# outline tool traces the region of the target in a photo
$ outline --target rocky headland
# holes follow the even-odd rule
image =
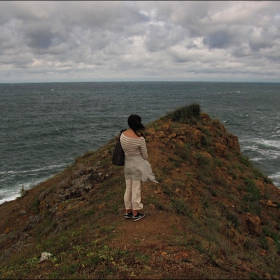
[[[146,137],[149,159],[159,184],[145,182],[142,188],[142,200],[146,217],[138,222],[123,219],[124,209],[123,203],[124,185],[123,168],[112,165],[111,161],[112,153],[117,137],[97,150],[75,159],[74,164],[52,178],[23,193],[18,199],[0,205],[1,216],[0,223],[0,279],[13,278],[52,279],[66,278],[163,279],[170,278],[205,279],[280,279],[280,190],[245,156],[241,153],[237,137],[227,132],[226,128],[217,120],[212,119],[205,113],[201,113],[198,105],[192,104],[181,108],[151,123],[146,126]]]

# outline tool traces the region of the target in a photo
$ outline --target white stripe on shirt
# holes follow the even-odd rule
[[[144,137],[134,138],[129,137],[125,136],[122,132],[120,139],[122,148],[123,148],[125,155],[133,155],[140,154],[140,152],[145,160],[149,157],[148,156],[145,139]]]

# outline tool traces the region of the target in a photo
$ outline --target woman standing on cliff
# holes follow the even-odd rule
[[[133,219],[133,221],[137,221],[146,216],[138,212],[139,210],[143,209],[143,205],[141,202],[141,186],[142,182],[151,181],[158,183],[156,180],[151,168],[150,164],[147,160],[148,156],[145,138],[143,133],[145,128],[141,122],[141,117],[137,115],[131,115],[128,120],[129,129],[123,132],[120,137],[121,145],[124,151],[125,155],[125,164],[124,169],[126,185],[126,190],[124,196],[124,202],[126,211],[125,218],[129,219]]]

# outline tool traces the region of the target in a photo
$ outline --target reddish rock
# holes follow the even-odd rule
[[[259,217],[254,215],[250,213],[248,213],[246,214],[247,218],[247,224],[250,235],[251,233],[254,236],[261,236],[262,232],[261,223],[261,221]]]
[[[227,146],[223,145],[225,144],[219,143],[214,143],[214,146],[216,154],[221,157],[226,157],[228,153],[228,149]]]

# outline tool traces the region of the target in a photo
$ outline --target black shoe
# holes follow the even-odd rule
[[[145,217],[145,214],[141,214],[139,213],[135,216],[133,216],[133,221],[137,221]]]
[[[130,213],[126,213],[124,216],[124,218],[128,219],[132,219],[133,217],[133,215],[131,211]]]

